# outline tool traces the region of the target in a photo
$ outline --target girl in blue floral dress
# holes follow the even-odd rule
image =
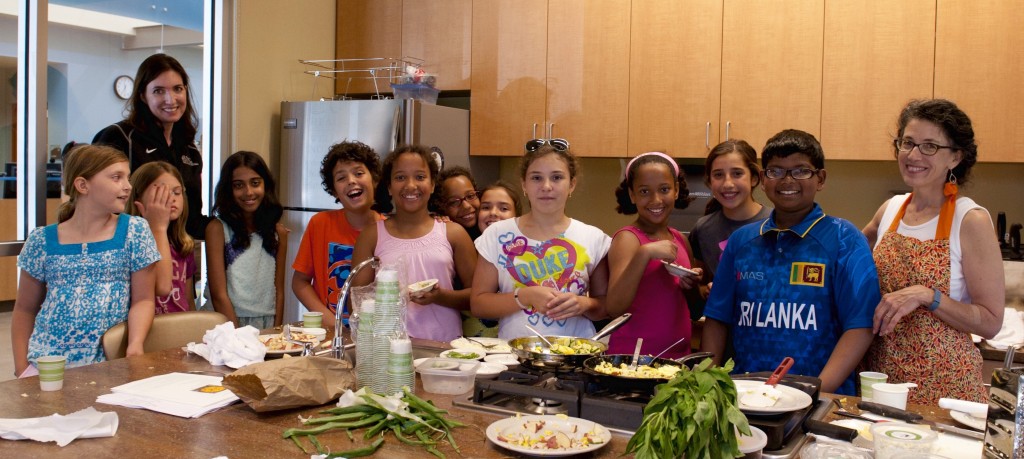
[[[123,213],[131,190],[127,158],[118,150],[107,147],[84,145],[73,150],[66,159],[62,186],[70,199],[59,208],[58,223],[35,229],[31,232],[18,259],[20,279],[11,325],[12,347],[16,374],[23,377],[35,374],[35,362],[40,356],[61,355],[67,357],[67,367],[81,366],[105,360],[99,339],[109,327],[128,320],[128,356],[143,354],[144,342],[154,315],[154,264],[160,257],[146,220]]]

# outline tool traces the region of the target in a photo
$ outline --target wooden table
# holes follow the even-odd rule
[[[281,437],[284,429],[301,426],[296,415],[311,416],[321,407],[268,413],[256,413],[246,405],[239,403],[195,419],[185,419],[150,411],[96,403],[97,396],[109,393],[111,388],[128,382],[166,373],[196,370],[230,372],[230,368],[210,366],[203,358],[173,349],[66,370],[63,391],[41,392],[37,377],[0,383],[0,418],[27,418],[70,413],[92,406],[103,412],[116,411],[121,422],[114,438],[79,439],[62,448],[53,443],[0,440],[0,457],[103,458],[107,453],[128,458],[173,457],[178,458],[211,458],[219,456],[234,458],[308,458],[292,442]],[[450,410],[450,416],[471,426],[454,430],[455,437],[465,458],[509,457],[515,454],[487,442],[483,429],[502,416],[475,412],[451,406],[452,396],[428,394],[424,392],[417,378],[417,394],[432,400],[440,407]],[[422,449],[401,443],[389,435],[375,457],[400,458],[432,457]],[[318,435],[322,443],[336,451],[346,450],[368,444],[357,435],[353,444],[342,431]],[[609,445],[585,457],[613,458],[622,455],[629,437],[615,434]],[[460,457],[451,447],[443,446],[440,451],[452,458]]]

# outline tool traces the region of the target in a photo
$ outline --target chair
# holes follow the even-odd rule
[[[144,343],[144,352],[153,352],[171,348],[184,346],[190,342],[201,342],[205,332],[222,323],[229,321],[227,317],[221,313],[210,311],[188,311],[155,316],[151,327]],[[113,326],[102,335],[101,341],[106,359],[111,360],[125,357],[127,345],[127,322],[123,322]]]

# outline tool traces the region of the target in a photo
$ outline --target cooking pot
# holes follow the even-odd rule
[[[667,382],[670,378],[643,378],[615,375],[598,372],[596,368],[599,364],[606,362],[616,367],[622,364],[630,365],[634,356],[627,354],[611,354],[609,355],[595,356],[588,358],[584,361],[583,371],[594,381],[603,387],[613,391],[624,392],[638,391],[648,393],[653,393],[654,387],[660,384]],[[705,359],[714,356],[709,352],[697,352],[675,360],[663,358],[656,358],[649,355],[639,356],[637,366],[646,365],[656,368],[666,365],[684,366],[691,368]]]
[[[599,355],[607,350],[607,344],[597,340],[609,334],[630,319],[631,314],[626,313],[610,322],[600,331],[591,338],[587,338],[560,336],[544,336],[547,340],[552,342],[557,339],[567,339],[586,343],[596,348],[595,352],[584,354],[558,354],[542,351],[548,349],[547,345],[539,336],[533,336],[517,338],[507,341],[511,350],[522,362],[541,369],[558,370],[568,370],[581,367],[587,358]],[[537,347],[541,348],[541,352],[533,351]]]

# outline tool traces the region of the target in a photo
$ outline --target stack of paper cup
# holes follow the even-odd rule
[[[356,350],[356,373],[359,387],[372,387],[373,376],[372,371],[373,341],[373,330],[375,311],[375,303],[373,299],[362,300],[359,312],[357,324],[358,329],[355,336]]]
[[[402,392],[403,386],[409,387],[412,391],[414,387],[414,378],[411,340],[404,338],[401,339],[392,339],[390,342],[390,349],[387,370],[387,389],[385,393],[389,395]]]
[[[371,358],[373,365],[373,374],[371,388],[375,393],[386,394],[388,389],[387,380],[387,370],[392,338],[400,336],[401,332],[401,325],[400,290],[397,270],[384,268],[377,272],[375,296],[375,309],[373,331],[373,354]]]

